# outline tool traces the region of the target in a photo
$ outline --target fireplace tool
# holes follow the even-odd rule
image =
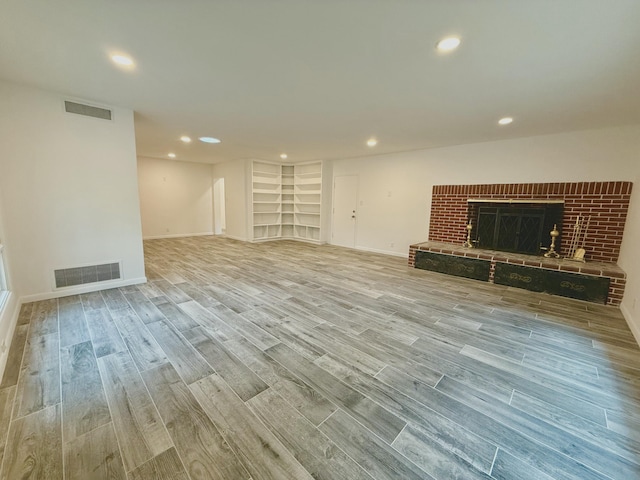
[[[474,248],[471,238],[471,232],[473,227],[472,226],[471,221],[468,221],[470,222],[466,225],[467,235],[466,241],[463,243],[463,247],[468,248]]]
[[[584,248],[586,240],[586,236],[590,221],[590,216],[585,221],[585,218],[578,215],[574,228],[566,258],[566,259],[584,262],[584,256],[586,252]]]
[[[573,232],[570,239],[568,248],[566,258],[572,258],[575,252],[576,245],[577,241],[577,237],[579,232],[580,218],[580,214],[577,215],[576,221],[573,227]]]
[[[549,250],[544,254],[544,257],[551,258],[549,257],[558,258],[561,256],[555,251],[555,242],[560,233],[557,229],[557,224],[554,224],[554,227],[552,231],[550,231],[551,242]]]
[[[585,263],[584,256],[586,252],[584,247],[586,243],[586,239],[587,233],[589,226],[591,217],[589,216],[587,220],[583,230],[582,235],[581,247],[576,249],[573,256],[572,260],[580,261]]]

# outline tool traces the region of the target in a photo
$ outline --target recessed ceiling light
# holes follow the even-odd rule
[[[377,145],[378,142],[377,139],[373,138],[370,138],[366,143],[369,147],[373,147]]]
[[[460,45],[461,41],[459,37],[447,37],[437,42],[436,47],[439,52],[450,52],[456,49]]]
[[[176,154],[174,153],[168,153],[167,157],[168,156],[170,158],[176,158]]]
[[[511,117],[503,117],[497,122],[501,125],[507,125],[512,123],[513,122],[513,118]]]
[[[222,141],[218,139],[213,137],[209,137],[203,136],[204,137],[199,137],[199,139],[200,141],[205,143],[216,144],[221,142]]]
[[[281,160],[282,158],[283,160],[288,158],[288,155],[286,153],[282,153],[280,156]]]
[[[180,140],[185,143],[190,143],[192,141],[191,138],[185,135],[180,137]]]
[[[133,59],[132,58],[125,55],[117,54],[115,54],[111,56],[112,61],[117,64],[121,66],[124,66],[129,67],[134,65]]]

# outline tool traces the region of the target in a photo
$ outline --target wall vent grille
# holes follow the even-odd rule
[[[83,104],[69,101],[65,101],[65,112],[72,113],[92,117],[107,120],[112,120],[112,111],[107,109]]]
[[[111,280],[117,279],[121,279],[120,263],[108,263],[105,264],[54,270],[55,282],[56,288],[60,288]]]

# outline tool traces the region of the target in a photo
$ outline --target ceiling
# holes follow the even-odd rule
[[[0,78],[59,92],[100,104],[123,106],[134,109],[138,155],[163,158],[173,151],[180,160],[214,163],[245,158],[276,160],[286,151],[289,161],[344,158],[618,125],[640,123],[640,0],[241,0],[103,0],[2,0],[0,7]],[[434,43],[448,34],[462,38],[461,48],[448,55],[438,54]],[[121,69],[110,62],[111,53],[128,53],[135,61],[135,69]],[[195,141],[187,145],[178,139],[185,134],[195,138],[207,134],[223,141],[212,146]],[[496,121],[506,115],[516,119],[510,126],[499,126]],[[372,149],[364,142],[374,135],[380,142]]]

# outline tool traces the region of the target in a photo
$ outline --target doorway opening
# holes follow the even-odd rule
[[[214,225],[214,235],[224,235],[226,230],[226,216],[225,193],[225,178],[218,178],[213,180],[213,209],[214,217],[213,221]]]

